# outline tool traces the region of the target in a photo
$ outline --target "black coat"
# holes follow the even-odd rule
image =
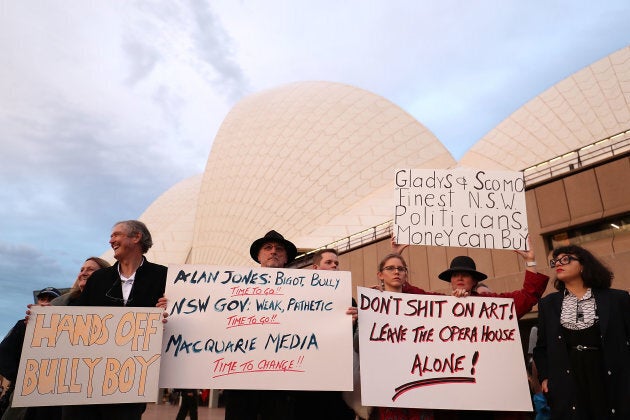
[[[81,295],[73,305],[80,306],[123,306],[121,282],[118,271],[118,262],[113,266],[98,270],[90,276]],[[154,307],[157,303],[158,299],[164,295],[167,275],[167,267],[149,262],[145,259],[142,265],[137,269],[132,289],[126,306],[137,307]]]
[[[5,337],[0,344],[0,375],[12,382],[15,382],[17,375],[25,336],[26,326],[24,319],[19,320]]]
[[[605,370],[606,393],[610,418],[630,419],[630,295],[626,291],[611,289],[592,289],[596,302],[601,338],[601,348]],[[549,400],[552,411],[552,418],[565,419],[578,418],[579,403],[576,399],[576,391],[569,361],[568,349],[562,333],[560,318],[563,296],[563,292],[556,292],[545,297],[539,302],[538,327],[538,340],[534,352],[534,358],[541,382],[548,378]]]
[[[122,289],[118,268],[118,262],[114,266],[101,269],[95,272],[89,277],[84,289],[79,298],[72,304],[78,306],[123,306]],[[149,262],[144,258],[143,264],[137,269],[134,282],[126,306],[131,307],[155,307],[159,298],[164,295],[167,275],[167,267]],[[121,404],[84,405],[75,407],[77,411],[73,414],[75,418],[94,419],[139,420],[146,407],[146,403],[119,403]]]

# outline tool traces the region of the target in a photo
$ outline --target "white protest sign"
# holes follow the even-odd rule
[[[344,313],[351,304],[351,276],[349,272],[288,269],[225,267],[202,265],[170,265],[168,271],[166,290],[169,315],[163,341],[163,357],[159,386],[182,388],[330,390],[352,390],[352,319]]]
[[[394,233],[398,243],[416,245],[480,248],[503,249],[526,249],[528,230],[525,199],[525,184],[522,172],[498,171],[487,171],[457,168],[448,170],[420,169],[400,169],[395,171],[395,200]]]
[[[162,308],[100,307],[51,306],[33,306],[27,326],[13,400],[13,407],[32,406],[75,405],[144,402],[156,402],[158,395],[158,382],[162,336]]]
[[[363,405],[370,406],[476,410],[531,411],[531,402],[519,332],[512,299],[474,297],[458,298],[447,296],[389,293],[365,288],[358,288],[361,384]]]

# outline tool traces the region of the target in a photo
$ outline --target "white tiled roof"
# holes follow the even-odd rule
[[[446,168],[458,165],[438,139],[416,120],[394,104],[374,94],[358,88],[331,82],[299,82],[251,95],[236,105],[226,117],[214,142],[204,173],[179,183],[156,200],[141,217],[152,230],[155,246],[148,254],[149,259],[162,263],[202,263],[228,265],[253,265],[249,254],[250,243],[274,228],[301,248],[316,248],[392,219],[394,168]],[[630,125],[630,47],[626,47],[567,78],[530,101],[481,139],[459,162],[461,166],[519,170],[628,129]]]
[[[490,169],[513,169],[520,170],[629,129],[630,125],[630,45],[581,70],[550,88],[524,105],[477,142],[462,158],[460,163],[465,166],[481,166]]]

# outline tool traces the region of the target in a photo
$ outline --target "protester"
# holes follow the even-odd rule
[[[316,270],[337,271],[339,267],[339,260],[337,250],[328,248],[317,251],[313,256],[312,269]],[[346,314],[352,315],[353,325],[355,325],[358,318],[358,313],[356,305],[356,301],[352,298],[352,306],[348,307]]]
[[[110,267],[112,265],[105,260],[95,256],[86,258],[83,264],[78,275],[69,292],[52,300],[50,304],[54,306],[66,306],[73,305],[83,290],[88,279],[92,273],[102,268]]]
[[[513,292],[501,293],[494,293],[486,286],[480,282],[488,278],[486,274],[476,271],[476,264],[470,256],[457,256],[452,260],[448,269],[438,275],[440,279],[450,283],[453,296],[461,297],[470,296],[505,297],[514,299],[515,309],[516,314],[519,319],[530,311],[537,303],[546,289],[549,277],[536,271],[536,262],[534,252],[530,245],[528,250],[514,250],[524,261],[526,268],[525,277],[522,289]],[[428,294],[425,290],[409,284],[406,279],[401,290],[405,293]],[[395,238],[392,238],[392,249],[401,250],[405,249],[408,245],[400,245],[395,242]]]
[[[315,420],[319,419],[354,420],[355,416],[354,410],[349,407],[344,400],[340,391],[301,391],[296,393],[296,412],[300,414],[300,420],[306,420],[311,419]],[[337,271],[339,267],[339,261],[337,251],[333,249],[323,249],[316,252],[313,256],[313,260],[311,268],[316,270]],[[353,298],[352,302],[354,306],[350,306],[345,313],[351,315],[353,320],[353,324],[356,324],[357,314],[356,303]]]
[[[538,338],[534,353],[534,358],[543,390],[547,395],[553,419],[629,419],[630,414],[630,295],[626,291],[611,289],[614,274],[590,252],[580,246],[570,245],[555,249],[550,264],[557,274],[553,285],[558,291],[547,296],[539,302]]]
[[[106,268],[111,266],[111,264],[105,260],[98,257],[91,256],[87,258],[82,265],[79,273],[69,292],[57,297],[50,302],[50,305],[55,306],[73,306],[83,290],[88,279],[92,273],[102,268]],[[72,405],[61,406],[61,416],[62,420],[71,420],[79,418],[82,410],[80,406]]]
[[[225,420],[274,420],[278,419],[289,420],[301,418],[301,413],[296,413],[296,407],[295,403],[296,393],[291,391],[249,390],[224,390],[225,402]],[[297,255],[297,249],[293,243],[287,240],[275,230],[271,230],[262,237],[254,241],[250,247],[250,255],[261,267],[272,268],[282,268],[294,260]]]
[[[82,292],[75,302],[76,306],[95,306],[166,307],[166,300],[164,296],[167,273],[167,267],[149,262],[144,256],[153,244],[150,232],[144,223],[136,220],[128,220],[114,224],[109,242],[114,252],[114,257],[117,261],[114,266],[95,271],[88,279]],[[94,420],[135,420],[140,419],[146,407],[146,403],[123,403],[119,404],[104,404],[80,406],[81,412],[80,418]]]
[[[385,256],[380,262],[378,266],[377,277],[380,283],[380,289],[388,292],[403,293],[403,285],[407,283],[408,277],[408,268],[405,260],[400,254],[392,253]],[[407,420],[418,419],[433,420],[433,410],[427,409],[422,409],[398,407],[373,407],[369,416],[369,420],[388,420],[392,419],[399,420]],[[431,294],[423,291],[422,294]]]
[[[19,319],[14,326],[0,343],[0,374],[5,378],[11,382],[10,392],[13,392],[14,386],[18,371],[22,351],[26,328],[26,324],[24,319]],[[51,300],[60,296],[59,290],[53,287],[46,287],[39,292],[36,297],[37,304],[48,304]],[[27,411],[26,407],[9,407],[2,416],[3,420],[23,419]],[[61,410],[54,409],[49,413],[48,420],[54,420],[61,417]],[[31,408],[32,416],[37,409]]]
[[[339,262],[338,253],[335,249],[327,248],[316,251],[313,255],[312,265],[312,269],[317,270],[328,270],[337,271],[339,268]]]
[[[458,256],[452,260],[449,268],[438,275],[440,279],[451,283],[452,295],[457,297],[476,296],[513,298],[515,311],[518,318],[528,313],[538,301],[544,292],[548,281],[548,276],[533,271],[536,265],[533,250],[515,250],[519,255],[525,259],[527,268],[523,288],[517,291],[501,293],[478,292],[475,287],[479,282],[487,278],[485,274],[476,270],[476,265],[473,259],[467,256]],[[438,294],[425,291],[408,283],[408,267],[403,257],[399,254],[392,253],[384,257],[379,264],[377,275],[382,290],[399,293],[432,294]],[[449,410],[435,410],[375,407],[369,418],[382,420],[394,418],[400,420],[419,418],[452,419],[479,419],[492,418],[501,414],[492,412]],[[511,417],[519,418],[520,414],[515,414]]]
[[[406,244],[398,244],[394,235],[392,233],[391,240],[391,245],[392,253],[402,255],[402,252],[410,245]],[[492,291],[488,286],[481,282],[481,280],[478,280],[471,289],[474,292],[478,294],[483,293],[491,293]],[[413,287],[408,281],[403,284],[402,292],[406,293],[410,292],[413,293]]]

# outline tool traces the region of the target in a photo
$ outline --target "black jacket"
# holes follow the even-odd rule
[[[606,390],[610,418],[630,419],[630,295],[626,291],[611,289],[591,289],[595,297],[601,335],[602,354],[605,368]],[[556,292],[545,297],[539,302],[538,327],[538,340],[534,352],[534,358],[541,382],[548,378],[549,400],[552,411],[552,418],[565,419],[578,418],[579,403],[576,399],[576,391],[569,361],[568,349],[562,333],[560,318],[563,296],[563,292]]]
[[[0,375],[12,382],[15,382],[19,366],[25,334],[26,326],[24,319],[20,319],[5,337],[0,344]]]
[[[118,261],[114,266],[101,269],[93,273],[89,278],[81,295],[73,305],[80,306],[123,306],[121,281],[118,274]],[[126,306],[137,307],[154,307],[160,297],[164,295],[167,273],[167,267],[149,262],[145,259],[142,265],[137,269],[133,286]]]

